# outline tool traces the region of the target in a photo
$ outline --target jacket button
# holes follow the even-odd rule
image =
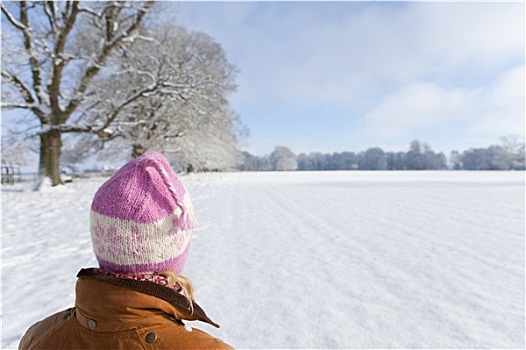
[[[88,327],[93,330],[94,329],[96,328],[96,322],[93,320],[89,320],[88,323]]]
[[[151,343],[155,342],[157,339],[157,334],[152,332],[147,334],[145,340],[146,338],[146,342]]]

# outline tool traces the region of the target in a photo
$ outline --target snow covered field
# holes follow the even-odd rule
[[[196,213],[201,225],[194,233],[186,274],[194,281],[197,289],[197,300],[213,320],[222,325],[220,330],[198,323],[191,325],[203,329],[239,348],[525,348],[525,172],[289,172],[270,173],[193,174],[182,178],[193,197]],[[96,266],[89,235],[89,208],[93,194],[104,179],[82,179],[61,188],[44,187],[41,192],[15,191],[8,186],[2,189],[2,348],[15,348],[21,335],[29,325],[49,314],[73,305],[75,276],[79,268]]]

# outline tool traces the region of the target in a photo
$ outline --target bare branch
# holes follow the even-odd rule
[[[34,105],[23,104],[11,103],[0,103],[0,107],[3,109],[30,109],[34,107]]]
[[[70,125],[60,124],[58,125],[54,125],[48,128],[48,130],[54,130],[59,131],[62,133],[93,133],[94,131],[93,127],[88,125],[89,126],[78,126]]]
[[[22,23],[16,20],[13,16],[2,3],[1,8],[1,9],[4,14],[12,25],[16,28],[22,31],[24,31],[27,29],[25,25]]]
[[[47,56],[48,57],[53,57],[53,51],[45,41],[41,40],[35,40],[34,43],[36,47],[40,47],[45,53]]]
[[[106,42],[101,52],[93,64],[87,67],[80,79],[79,83],[73,96],[78,96],[82,94],[87,90],[89,85],[92,80],[99,72],[102,66],[106,61],[113,50],[127,37],[133,34],[139,27],[147,11],[153,4],[152,2],[148,2],[144,6],[138,13],[133,21],[127,29],[122,32],[122,34],[115,38],[110,42]],[[75,111],[81,102],[81,98],[73,98],[67,106],[65,111],[68,116]],[[110,30],[108,27],[106,30]]]
[[[67,18],[69,11],[70,13],[71,1],[67,1],[65,7],[64,11],[62,12],[62,16],[63,20],[67,20],[65,19]],[[74,6],[76,6],[78,10],[78,3]]]
[[[92,9],[84,7],[79,6],[78,9],[79,12],[87,13],[95,17],[99,18],[103,15],[100,13],[94,12]]]
[[[20,9],[20,20],[23,25],[24,46],[29,56],[29,61],[31,68],[33,83],[33,87],[37,95],[40,104],[43,102],[45,94],[42,88],[40,67],[33,45],[33,39],[29,19],[28,12],[27,14],[28,9],[32,7],[32,5],[28,5],[26,1],[22,1],[19,3]]]
[[[44,4],[44,11],[47,15],[51,30],[54,35],[57,33],[57,25],[58,21],[57,16],[56,2],[52,1],[46,1]]]
[[[30,90],[18,77],[7,71],[2,70],[2,77],[13,84],[13,85],[19,92],[22,96],[26,102],[26,104],[18,103],[12,103],[2,104],[2,108],[8,109],[13,108],[17,108],[28,109],[32,111],[39,119],[43,123],[47,122],[48,117],[39,107],[36,103],[36,101],[32,94]]]
[[[24,100],[29,104],[33,104],[35,103],[35,99],[32,94],[29,88],[16,76],[8,71],[2,70],[1,74],[3,79],[4,79],[9,82],[11,82],[21,95]]]
[[[69,12],[69,17],[66,17],[64,26],[56,39],[54,54],[53,71],[50,85],[48,86],[51,106],[53,111],[53,115],[57,117],[60,116],[60,119],[67,119],[69,114],[64,114],[59,105],[60,87],[62,77],[62,73],[66,63],[62,58],[67,37],[70,33],[76,20],[78,13],[78,2],[74,1]],[[66,120],[60,120],[57,122],[61,123]]]
[[[133,102],[144,96],[148,93],[156,90],[158,85],[156,83],[151,85],[143,88],[138,91],[134,94],[130,96],[117,106],[109,116],[109,117],[102,127],[98,128],[98,131],[101,132],[112,124],[117,118],[122,110],[127,106]]]

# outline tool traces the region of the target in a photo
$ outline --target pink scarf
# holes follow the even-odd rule
[[[124,279],[131,279],[141,281],[148,281],[171,288],[179,292],[181,291],[181,287],[177,284],[172,286],[168,286],[168,280],[165,276],[159,275],[153,272],[129,273],[125,273],[113,272],[107,271],[99,268],[94,270],[94,272],[103,275]]]

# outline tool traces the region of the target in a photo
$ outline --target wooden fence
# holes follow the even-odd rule
[[[36,181],[38,177],[38,173],[22,173],[19,166],[15,165],[1,165],[1,185],[11,185],[18,184],[24,182],[32,182]]]

